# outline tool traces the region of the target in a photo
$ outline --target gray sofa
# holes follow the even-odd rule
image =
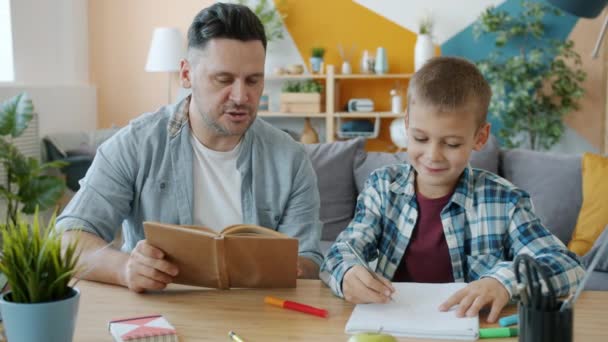
[[[556,154],[515,149],[511,150],[502,150],[493,136],[482,151],[474,152],[471,158],[471,165],[501,175],[530,194],[537,213],[544,225],[566,245],[570,240],[582,202],[581,156]],[[321,199],[321,219],[324,224],[322,235],[322,250],[326,251],[338,235],[348,224],[353,216],[357,196],[369,174],[374,170],[383,166],[407,161],[407,153],[394,153],[368,152],[364,150],[365,139],[354,139],[349,141],[319,144],[305,145],[318,177],[318,183]],[[608,256],[604,254],[586,286],[586,290],[608,290]],[[581,258],[584,265],[589,262],[589,258],[597,248],[597,242],[593,250]],[[598,240],[608,239],[607,229]]]

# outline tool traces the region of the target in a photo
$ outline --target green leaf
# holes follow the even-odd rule
[[[21,93],[3,103],[0,108],[0,135],[4,136],[9,135],[14,138],[20,136],[27,127],[33,116],[33,105],[31,100],[26,93]]]
[[[37,207],[44,209],[48,208],[56,204],[58,199],[61,197],[65,188],[65,182],[61,179],[51,176],[40,176],[30,180],[26,187],[19,188],[19,196],[23,204],[23,208],[22,211],[29,214],[34,213]]]

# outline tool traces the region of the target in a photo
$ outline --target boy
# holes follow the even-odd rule
[[[529,195],[498,176],[483,170],[471,169],[468,162],[471,151],[482,149],[489,136],[490,126],[485,120],[491,95],[490,87],[474,65],[462,59],[451,57],[438,57],[429,61],[411,79],[408,90],[408,106],[406,116],[409,164],[393,165],[373,171],[359,197],[354,218],[328,251],[320,276],[335,294],[353,303],[386,303],[395,290],[388,279],[401,282],[471,282],[452,296],[438,308],[445,311],[458,304],[457,317],[474,316],[484,307],[491,306],[488,322],[495,322],[500,312],[514,294],[515,282],[512,261],[517,254],[530,254],[543,266],[559,295],[565,295],[583,279],[584,271],[574,254],[568,251],[560,241],[545,229],[533,211]],[[347,241],[368,261],[378,259],[377,269],[380,281],[374,279],[349,251]]]

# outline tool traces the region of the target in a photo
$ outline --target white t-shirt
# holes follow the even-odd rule
[[[191,133],[191,144],[193,148],[193,223],[211,228],[219,232],[227,226],[242,223],[241,186],[241,175],[237,168],[236,163],[241,143],[237,145],[233,150],[225,152],[214,151],[205,146]]]

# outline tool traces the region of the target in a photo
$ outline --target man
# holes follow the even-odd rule
[[[179,272],[176,266],[165,259],[164,252],[144,241],[142,221],[157,221],[170,223],[203,225],[219,230],[234,223],[252,223],[272,228],[299,239],[298,277],[316,279],[322,258],[319,247],[321,224],[319,220],[319,197],[314,170],[302,147],[286,134],[256,118],[258,103],[264,87],[264,68],[266,41],[263,25],[251,10],[241,5],[217,3],[196,15],[188,33],[188,58],[181,62],[180,78],[183,87],[192,89],[192,94],[182,101],[137,118],[101,146],[89,171],[81,183],[81,188],[58,219],[58,228],[65,229],[64,240],[70,241],[78,237],[83,253],[81,259],[82,266],[91,271],[84,275],[87,279],[126,286],[135,292],[165,288]],[[122,222],[124,242],[121,251],[103,247],[114,238]],[[76,229],[82,229],[88,233],[76,234]]]

